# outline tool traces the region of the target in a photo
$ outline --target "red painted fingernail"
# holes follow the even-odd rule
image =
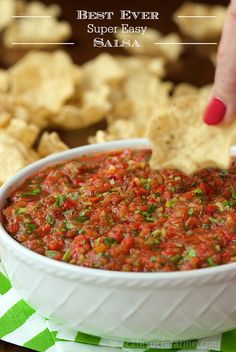
[[[216,125],[220,123],[224,118],[227,108],[225,104],[221,100],[217,98],[213,98],[206,109],[204,116],[204,122],[209,125]]]

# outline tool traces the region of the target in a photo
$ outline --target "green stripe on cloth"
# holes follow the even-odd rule
[[[163,349],[155,348],[151,348],[144,351],[145,352],[176,352],[181,350],[178,349]]]
[[[56,343],[47,327],[47,329],[46,329],[36,336],[29,341],[24,344],[24,347],[29,348],[33,350],[41,352],[44,352]]]
[[[195,350],[197,348],[198,340],[187,340],[189,341],[185,341],[173,342],[172,345],[172,349],[187,350]]]
[[[2,295],[8,292],[12,287],[12,286],[9,280],[0,272],[0,294]]]
[[[233,330],[228,332],[226,332],[222,334],[221,345],[221,351],[224,352],[235,352],[236,350],[236,329]]]
[[[14,331],[24,324],[31,315],[35,313],[35,310],[30,307],[22,300],[20,300],[5,313],[0,319],[0,339],[4,337],[6,335]]]
[[[100,341],[101,341],[101,337],[95,336],[80,332],[78,332],[75,339],[75,342],[78,342],[88,344],[95,345],[99,345]]]

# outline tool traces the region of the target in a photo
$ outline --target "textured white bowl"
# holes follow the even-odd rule
[[[128,341],[179,340],[204,337],[235,328],[236,324],[236,264],[228,264],[217,267],[181,272],[155,273],[137,273],[119,272],[79,267],[47,258],[31,251],[21,245],[9,236],[2,225],[0,225],[0,254],[3,265],[9,277],[19,294],[33,307],[45,316],[74,329],[78,329],[86,333],[117,339],[124,339]],[[117,149],[151,147],[147,140],[140,139],[114,142],[77,148],[51,156],[32,164],[21,171],[2,186],[0,190],[0,208],[4,207],[7,197],[20,182],[38,170],[59,161],[72,159],[85,154]]]

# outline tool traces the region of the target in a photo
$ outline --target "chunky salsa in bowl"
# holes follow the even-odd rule
[[[149,165],[151,149],[128,149],[86,155],[46,167],[29,177],[11,193],[3,210],[3,219],[5,228],[12,237],[24,246],[44,256],[72,264],[92,268],[131,272],[167,272],[212,267],[236,261],[236,165],[233,161],[230,170],[204,169],[189,177],[176,170],[153,171]]]

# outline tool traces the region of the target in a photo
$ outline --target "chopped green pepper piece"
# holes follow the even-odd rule
[[[154,222],[155,220],[156,219],[150,216],[151,214],[147,211],[137,210],[136,213],[142,215],[145,219],[146,221],[150,222]]]
[[[177,255],[174,256],[169,259],[174,263],[176,263],[180,261],[181,257],[181,256],[177,254]]]
[[[71,258],[71,250],[70,249],[66,250],[66,252],[64,254],[62,259],[64,260],[62,261],[69,262]]]
[[[196,250],[193,248],[191,248],[191,250],[190,248],[184,257],[184,260],[188,261],[197,256]]]
[[[149,205],[147,212],[150,214],[151,214],[156,210],[157,206],[154,204],[150,204],[152,205]]]
[[[160,229],[158,229],[154,230],[151,234],[154,238],[155,237],[161,234],[159,233],[161,232]]]
[[[228,201],[224,201],[223,204],[224,208],[227,209],[233,208],[236,204],[236,201],[234,200],[230,200]]]
[[[37,225],[35,224],[29,223],[25,223],[25,225],[26,233],[29,234],[33,232],[37,227]]]
[[[188,215],[190,215],[190,216],[194,214],[194,209],[192,208],[191,207],[188,211]]]
[[[55,258],[58,254],[58,252],[56,251],[50,250],[46,250],[45,253],[46,256],[50,258]]]
[[[219,174],[222,179],[226,179],[224,178],[228,175],[228,171],[226,170],[221,170]]]
[[[21,193],[21,197],[30,196],[36,196],[40,194],[41,192],[42,191],[38,188],[37,188],[33,190],[28,192],[23,192]]]
[[[17,211],[17,215],[20,215],[25,214],[26,210],[26,208],[19,208]]]
[[[65,197],[61,195],[59,195],[56,197],[55,204],[55,205],[59,207],[60,206],[62,205],[65,199]]]
[[[146,217],[146,219],[145,217],[146,221],[151,222],[155,222],[155,218],[151,217]]]
[[[196,257],[197,255],[196,250],[192,248],[192,249],[189,250],[187,254],[189,257]]]
[[[208,257],[207,260],[208,264],[213,267],[216,266],[217,266],[217,265],[213,259],[211,258],[213,257]]]
[[[86,215],[87,211],[88,210],[85,210],[81,212],[77,218],[77,221],[82,223],[88,220],[90,218]]]
[[[236,200],[236,190],[234,189],[232,189],[232,198]]]
[[[144,186],[144,187],[146,190],[150,190],[151,189],[151,185],[148,183],[147,182]]]
[[[65,224],[65,228],[69,230],[73,228],[75,226],[68,221],[65,221],[64,224]]]
[[[53,216],[49,215],[47,215],[46,220],[47,223],[51,225],[53,225],[55,222],[55,218],[54,220]]]
[[[149,178],[142,178],[141,177],[140,182],[146,190],[150,190],[151,188],[151,179]]]
[[[214,224],[218,224],[218,220],[214,218],[210,217],[209,216],[209,221]]]
[[[209,227],[209,224],[202,224],[201,228],[202,227],[204,229],[209,229],[210,225]]]
[[[198,188],[194,190],[194,194],[197,196],[202,196],[203,194],[203,190],[199,188]]]
[[[117,242],[114,238],[111,237],[107,237],[103,239],[105,240],[103,241],[105,245],[108,245],[109,246]]]
[[[157,257],[155,256],[151,256],[150,259],[151,262],[154,263],[157,261]]]
[[[72,192],[74,193],[70,193],[69,196],[72,200],[77,200],[79,197],[79,192]]]
[[[172,208],[176,205],[177,199],[175,198],[168,200],[165,205],[166,208]]]

